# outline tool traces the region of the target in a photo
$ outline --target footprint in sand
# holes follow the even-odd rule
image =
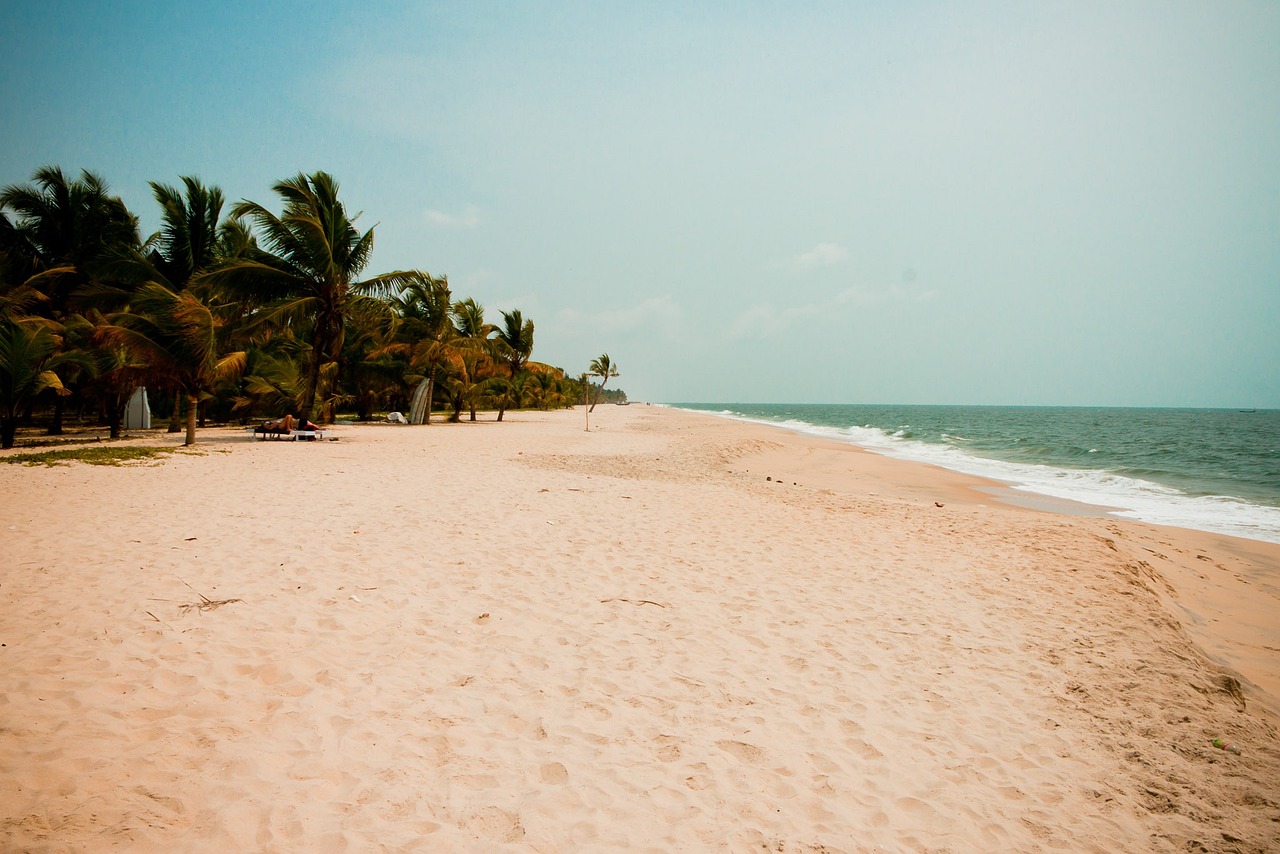
[[[525,836],[525,831],[518,815],[496,807],[486,807],[469,816],[464,823],[467,828],[481,836],[495,841],[510,843],[518,841]]]
[[[678,760],[681,755],[681,750],[679,746],[674,744],[669,744],[659,748],[656,752],[658,759],[663,762],[672,762]]]
[[[700,791],[709,787],[711,783],[705,772],[709,771],[709,767],[704,763],[699,763],[690,766],[690,770],[696,772],[689,775],[685,778],[685,783],[688,788],[696,791]]]
[[[477,791],[498,788],[500,784],[497,778],[492,775],[486,774],[465,774],[452,777],[453,782],[465,788]]]
[[[861,739],[855,738],[849,738],[844,741],[846,747],[860,756],[864,759],[869,760],[879,759],[883,758],[884,754],[872,745]]]
[[[764,759],[764,751],[760,748],[744,742],[729,740],[721,740],[716,742],[716,746],[737,758],[741,761],[753,764],[758,764]]]
[[[554,762],[543,765],[540,770],[540,775],[543,782],[549,784],[563,784],[567,782],[569,777],[568,772],[564,765],[558,762]]]

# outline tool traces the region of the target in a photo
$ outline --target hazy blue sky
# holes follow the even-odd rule
[[[600,352],[611,353],[633,400],[1280,406],[1280,2],[851,3],[138,3],[116,2],[7,2],[0,37],[0,184],[23,182],[43,163],[100,171],[152,231],[159,221],[146,182],[191,174],[279,210],[271,182],[306,170],[333,172],[364,227],[377,224],[373,273],[410,266],[448,275],[456,295],[477,297],[492,313],[518,306],[536,322],[536,357],[579,373]]]

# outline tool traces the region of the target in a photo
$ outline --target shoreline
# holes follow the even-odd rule
[[[797,435],[828,440],[894,459],[933,466],[983,479],[992,485],[991,492],[1005,502],[1031,509],[1040,509],[1072,515],[1096,516],[1170,527],[1280,545],[1280,529],[1255,529],[1255,535],[1219,525],[1206,527],[1209,523],[1201,519],[1199,525],[1185,520],[1162,521],[1160,512],[1143,511],[1131,505],[1111,504],[1106,496],[1097,496],[1097,501],[1085,496],[1066,497],[1043,489],[1043,485],[989,471],[981,470],[991,465],[1000,466],[1031,465],[1027,463],[1017,464],[994,456],[964,455],[965,465],[934,460],[906,450],[859,443],[857,439],[823,435],[830,427],[819,424],[800,422],[778,422],[724,410],[685,408],[678,404],[657,404],[661,406],[737,422],[781,429]],[[1225,500],[1256,511],[1276,512],[1277,507],[1237,497],[1225,495],[1205,495],[1199,497]],[[1045,467],[1061,472],[1098,473],[1101,469],[1063,467],[1058,464],[1044,463]],[[1189,498],[1176,487],[1151,481],[1136,480],[1147,488],[1170,489],[1178,492],[1181,498]],[[923,441],[925,446],[941,449],[949,446]]]
[[[1280,774],[1275,695],[1274,567],[1279,548],[1121,520],[1068,516],[1007,506],[981,491],[986,481],[832,442],[680,410],[634,406],[598,408],[586,433],[579,412],[509,412],[505,423],[338,426],[326,443],[255,442],[238,429],[205,429],[196,448],[148,466],[0,466],[0,487],[21,498],[0,508],[6,568],[0,583],[0,848],[69,850],[330,850],[426,846],[435,850],[696,849],[1043,849],[1066,837],[1080,850],[1266,849],[1274,829],[1274,785]],[[1240,757],[1210,747],[1219,735],[1244,745]]]
[[[924,501],[932,491],[948,502],[993,505],[1014,511],[1078,518],[1094,536],[1114,542],[1123,535],[1123,554],[1129,566],[1146,575],[1159,575],[1150,581],[1170,611],[1206,653],[1256,690],[1255,700],[1280,720],[1280,629],[1271,615],[1280,612],[1280,544],[1181,527],[1160,525],[1109,515],[1104,507],[1018,490],[1001,482],[928,463],[887,455],[850,443],[807,434],[783,426],[729,418],[713,413],[679,410],[692,415],[732,421],[769,431],[778,430],[810,446],[831,451],[820,463],[814,458],[793,472],[824,489],[834,489],[865,497],[891,497]],[[881,485],[875,492],[846,476],[825,474],[841,471],[840,454],[850,452],[886,461],[888,465],[870,467]],[[1209,567],[1223,576],[1215,578],[1202,571]],[[1259,601],[1260,590],[1268,597]]]

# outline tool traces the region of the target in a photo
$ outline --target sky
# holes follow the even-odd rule
[[[1280,2],[1113,2],[515,3],[73,2],[8,0],[0,43],[0,185],[26,182],[42,164],[99,172],[152,232],[160,220],[147,183],[191,175],[279,211],[273,182],[322,169],[334,175],[361,228],[376,228],[370,274],[411,268],[447,275],[456,298],[478,299],[492,322],[514,307],[536,322],[534,358],[579,374],[603,352],[619,366],[617,384],[635,401],[1190,406],[1280,408]]]

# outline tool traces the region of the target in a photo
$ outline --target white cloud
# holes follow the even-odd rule
[[[772,306],[765,304],[754,306],[739,314],[730,325],[727,335],[731,339],[766,337],[775,331],[775,312]]]
[[[874,290],[856,286],[847,289],[836,296],[834,302],[838,305],[850,304],[863,306],[880,305],[891,303],[903,303],[918,304],[930,301],[940,295],[938,290],[921,290],[914,287],[895,284],[883,289]]]
[[[823,306],[808,304],[789,307],[778,311],[772,304],[760,304],[749,308],[735,317],[728,330],[727,337],[731,339],[771,337],[782,333],[799,324],[810,323],[819,317],[823,311]]]
[[[473,228],[480,224],[480,220],[477,209],[473,206],[468,206],[463,212],[456,214],[449,213],[435,209],[429,209],[424,212],[424,218],[428,224],[445,227]]]
[[[810,303],[786,307],[780,310],[768,303],[754,305],[739,313],[730,324],[726,335],[728,339],[761,338],[772,337],[788,333],[795,327],[809,325],[840,313],[843,306],[854,305],[866,307],[895,303],[918,304],[933,300],[940,292],[936,290],[923,291],[909,286],[894,285],[882,290],[870,290],[855,286],[819,303]]]
[[[796,259],[796,263],[803,267],[823,267],[835,265],[848,257],[848,250],[844,247],[834,243],[822,242],[807,251],[800,254]]]
[[[651,298],[628,308],[608,309],[596,312],[586,312],[573,308],[567,308],[560,311],[557,317],[557,326],[564,328],[582,327],[608,331],[622,331],[644,326],[653,326],[660,330],[678,324],[683,314],[680,308],[668,294],[660,297]]]

